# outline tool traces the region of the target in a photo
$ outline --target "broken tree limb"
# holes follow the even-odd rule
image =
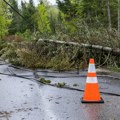
[[[114,55],[116,55],[120,56],[120,49],[118,48],[114,49],[109,47],[106,47],[98,45],[93,45],[81,43],[81,44],[74,42],[68,42],[55,40],[41,39],[39,39],[38,42],[42,41],[47,42],[59,44],[63,44],[76,46],[88,48],[99,50],[101,50],[105,52],[110,52]]]

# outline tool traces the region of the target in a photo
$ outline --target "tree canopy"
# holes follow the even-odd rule
[[[66,0],[56,0],[57,5],[50,5],[48,1],[46,0],[41,0],[37,6],[34,5],[34,1],[33,0],[29,0],[29,2],[21,2],[21,6],[18,6],[18,2],[15,0],[11,0],[9,1],[8,1],[11,5],[16,11],[15,11],[5,3],[6,2],[1,1],[0,8],[0,12],[1,14],[0,19],[1,35],[5,35],[6,33],[13,34],[15,34],[14,35],[18,33],[23,34],[28,32],[30,34],[36,33],[44,36],[45,34],[49,37],[50,35],[58,38],[63,36],[75,38],[80,39],[80,34],[84,36],[90,36],[90,32],[93,31],[91,32],[98,30],[99,34],[101,32],[100,30],[102,29],[110,31],[114,30],[120,32],[120,7],[118,2],[120,1],[116,0]],[[16,12],[17,10],[22,16],[22,17]],[[63,35],[61,36],[61,34],[65,34]]]
[[[5,35],[7,32],[8,34],[8,28],[10,24],[12,19],[11,18],[11,14],[9,10],[7,5],[2,1],[0,1],[0,35],[1,37]]]

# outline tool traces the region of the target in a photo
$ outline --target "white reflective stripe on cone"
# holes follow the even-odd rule
[[[93,64],[89,64],[88,70],[89,74],[91,72],[96,72],[95,65]]]
[[[86,82],[89,83],[98,83],[97,78],[98,77],[87,77],[87,78]]]

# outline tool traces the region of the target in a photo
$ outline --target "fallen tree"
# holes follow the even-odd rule
[[[95,49],[100,50],[104,52],[110,52],[114,55],[116,55],[120,56],[120,49],[118,48],[115,49],[108,47],[101,46],[97,45],[93,45],[81,43],[81,44],[74,42],[69,42],[61,41],[53,40],[43,39],[39,39],[38,42],[42,41],[46,42],[50,42],[58,44],[63,44],[70,45],[83,47],[91,49]]]
[[[106,47],[97,45],[81,44],[74,42],[70,42],[51,40],[44,39],[40,39],[36,41],[26,42],[24,41],[20,43],[13,42],[9,43],[7,41],[6,45],[3,46],[0,52],[1,54],[1,58],[10,62],[15,65],[23,66],[27,68],[31,68],[33,69],[37,68],[50,69],[61,71],[68,70],[74,70],[85,69],[88,65],[89,58],[94,58],[96,62],[96,66],[99,67],[103,66],[106,67],[112,67],[119,68],[120,66],[120,49],[113,49],[109,47]]]

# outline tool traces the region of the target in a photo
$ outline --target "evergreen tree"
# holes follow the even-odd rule
[[[79,17],[80,19],[84,19],[85,22],[92,27],[97,26],[95,27],[99,27],[97,25],[93,25],[97,22],[95,21],[99,21],[100,24],[107,28],[111,29],[111,27],[116,28],[117,28],[117,17],[118,19],[117,15],[118,2],[117,0],[87,0],[57,0],[57,3],[60,10],[66,15],[67,20],[72,20],[73,18],[77,18]]]
[[[9,28],[9,33],[12,34],[16,34],[14,33],[19,32],[20,26],[20,21],[21,17],[18,15],[19,14],[15,12],[17,11],[20,12],[19,7],[18,9],[18,4],[16,0],[11,0],[10,3],[12,6],[16,11],[14,11],[11,7],[10,9],[11,14],[12,12],[12,20],[11,24]]]
[[[83,16],[81,17],[87,20],[86,22],[89,24],[89,23],[92,24],[97,20],[104,26],[105,26],[107,29],[109,25],[109,29],[112,29],[110,28],[111,26],[115,28],[117,27],[117,20],[116,22],[117,18],[117,0],[107,0],[109,1],[101,0],[90,0],[92,1],[86,0],[81,0],[80,4],[80,8],[79,11],[81,11],[81,14],[79,15]]]
[[[59,8],[63,13],[67,15],[66,18],[70,18],[68,19],[76,17],[78,13],[77,6],[78,8],[78,2],[79,4],[78,0],[73,1],[75,0],[66,0],[60,1],[62,0],[57,0],[57,3]]]
[[[26,30],[30,30],[32,33],[34,30],[34,28],[36,24],[35,23],[34,19],[34,15],[36,11],[36,9],[34,5],[33,4],[33,0],[29,0],[31,1],[29,3],[23,2],[21,2],[21,7],[22,5],[21,9],[21,13],[24,18],[24,19],[21,20],[21,32],[25,32]]]

